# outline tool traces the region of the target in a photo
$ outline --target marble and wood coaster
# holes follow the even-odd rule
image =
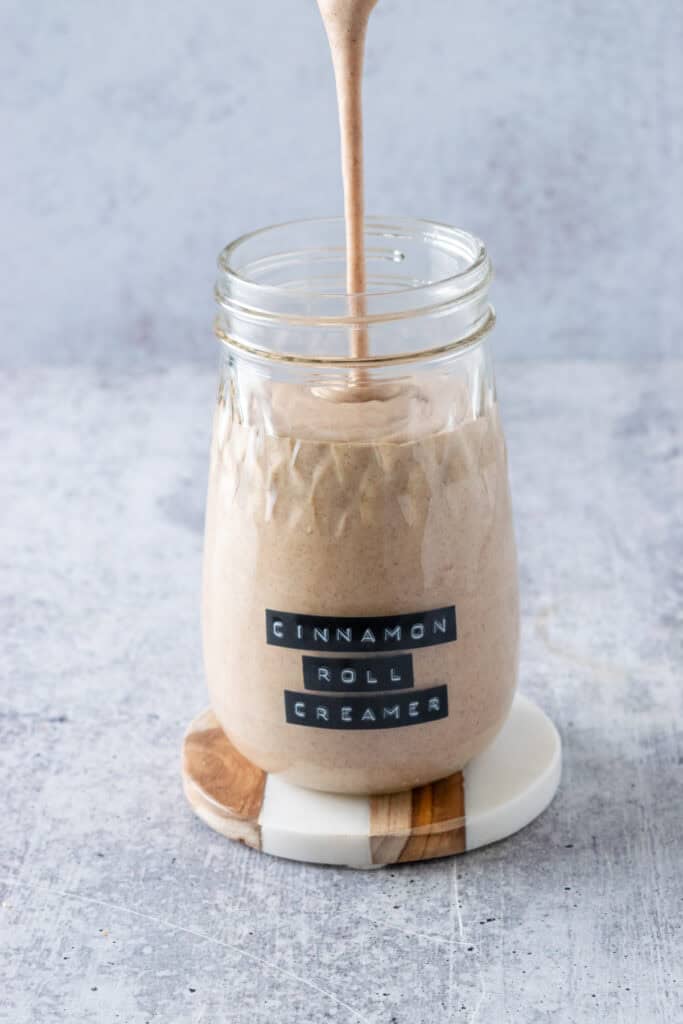
[[[561,770],[561,740],[552,722],[532,701],[517,694],[507,722],[493,744],[458,773],[434,783],[403,792],[379,796],[334,795],[298,788],[254,766],[232,746],[209,709],[192,722],[184,739],[182,767],[185,794],[194,812],[215,831],[265,853],[300,861],[363,868],[428,859],[464,852],[504,838],[526,826],[549,805],[559,785]]]

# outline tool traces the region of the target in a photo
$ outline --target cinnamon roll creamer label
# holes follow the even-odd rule
[[[322,729],[351,730],[384,729],[425,723],[448,717],[448,692],[445,684],[422,689],[414,689],[413,659],[410,650],[454,642],[457,636],[455,605],[442,608],[392,616],[370,617],[330,617],[266,610],[266,640],[271,645],[315,652],[302,657],[303,691],[284,690],[286,723]],[[367,657],[334,657],[341,652],[360,652],[378,655]]]

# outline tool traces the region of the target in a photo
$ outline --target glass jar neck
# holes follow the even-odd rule
[[[428,221],[372,218],[366,219],[365,242],[368,287],[365,294],[351,302],[345,290],[346,260],[343,219],[299,221],[265,229],[240,238],[221,252],[216,290],[217,303],[216,334],[227,345],[260,358],[311,363],[348,365],[351,361],[349,340],[352,331],[361,328],[367,333],[369,355],[364,363],[403,362],[477,343],[494,322],[487,295],[493,270],[483,243],[466,232]]]

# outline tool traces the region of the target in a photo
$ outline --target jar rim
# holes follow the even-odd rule
[[[245,342],[221,330],[220,325],[216,324],[214,330],[219,341],[229,347],[245,354],[268,361],[312,367],[366,368],[399,365],[420,360],[432,360],[450,356],[479,344],[496,324],[496,314],[493,306],[489,305],[484,316],[472,331],[450,342],[436,346],[429,346],[391,354],[370,354],[366,356],[339,355],[329,356],[303,355],[298,353],[282,352]]]
[[[262,358],[317,364],[357,365],[404,361],[471,345],[492,327],[493,311],[484,302],[492,275],[491,262],[482,240],[470,233],[433,220],[371,216],[364,219],[369,289],[351,296],[343,286],[339,271],[345,264],[344,221],[342,217],[295,220],[261,228],[240,236],[220,251],[215,295],[219,308],[215,329],[219,339],[228,345]],[[374,328],[393,321],[407,321],[418,317],[462,319],[458,311],[477,306],[477,315],[466,319],[466,327],[445,343],[423,346],[419,351],[371,354],[361,360],[344,353],[325,355],[275,350],[253,341],[260,328]],[[413,277],[398,276],[395,265],[406,258]],[[303,277],[281,283],[282,274],[300,273]],[[306,273],[313,265],[316,269],[317,287]],[[318,263],[323,270],[337,269],[334,278],[318,272]],[[330,279],[338,281],[333,290],[324,283]],[[390,275],[386,260],[394,264]]]

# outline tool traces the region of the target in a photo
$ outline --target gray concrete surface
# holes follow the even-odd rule
[[[198,620],[201,528],[214,374],[185,366],[133,374],[85,367],[15,370],[3,374],[0,416],[4,470],[0,624],[2,640],[0,851],[2,969],[0,1020],[9,1024],[152,1024],[318,1024],[484,1024],[670,1023],[682,1019],[681,928],[683,905],[681,807],[683,772],[681,658],[682,463],[680,405],[683,363],[529,362],[499,365],[499,383],[509,442],[523,586],[522,688],[553,714],[566,744],[564,783],[554,804],[537,822],[509,841],[461,858],[365,874],[272,860],[218,838],[192,816],[181,795],[178,756],[184,724],[204,703]]]
[[[195,360],[206,367],[214,257],[221,246],[244,231],[293,217],[327,215],[342,211],[332,74],[315,0],[192,0],[116,0],[4,0],[0,5],[0,105],[3,121],[3,157],[0,163],[0,336],[13,365],[91,363],[118,367],[141,361]],[[497,304],[507,328],[505,353],[512,357],[680,355],[683,243],[683,6],[679,0],[569,0],[564,4],[535,0],[428,0],[381,0],[372,19],[368,50],[367,113],[367,192],[370,212],[438,218],[478,232],[488,243],[498,272]]]

